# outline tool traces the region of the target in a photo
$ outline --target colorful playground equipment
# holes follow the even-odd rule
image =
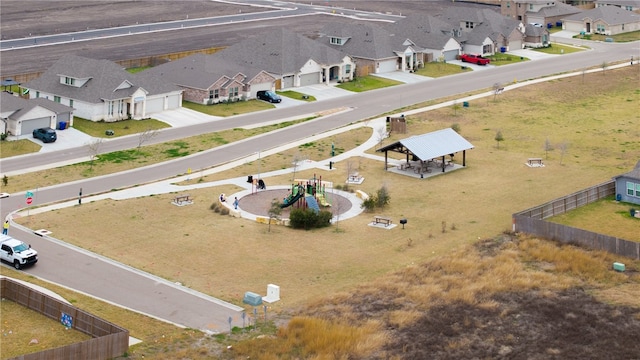
[[[326,183],[323,183],[321,177],[316,179],[315,174],[313,178],[308,180],[296,179],[297,184],[292,184],[292,188],[289,195],[286,197],[281,205],[282,209],[297,203],[299,208],[302,207],[307,207],[314,210],[316,212],[320,212],[320,205],[324,207],[329,207],[331,205],[326,196]]]

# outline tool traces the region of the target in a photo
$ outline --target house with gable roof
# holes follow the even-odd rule
[[[216,55],[220,56],[228,61],[254,68],[262,69],[277,79],[275,87],[281,89],[343,81],[349,81],[353,79],[355,64],[351,56],[327,46],[320,44],[316,41],[283,28],[279,28],[271,31],[264,32],[221,50]]]
[[[640,14],[614,6],[599,6],[599,7],[570,16],[563,19],[563,28],[569,31],[600,34],[607,35],[614,35],[622,33],[640,30]]]
[[[19,137],[31,135],[34,129],[49,127],[54,129],[59,122],[67,122],[72,126],[73,116],[73,108],[43,98],[27,100],[3,91],[0,95],[0,118],[1,122],[0,127],[0,133],[8,134]]]
[[[564,3],[558,0],[502,0],[500,10],[502,15],[520,21],[524,24],[534,24],[538,26],[546,27],[546,24],[554,24],[561,21],[565,17],[581,12],[582,9]]]
[[[621,201],[632,203],[640,205],[640,161],[638,161],[634,169],[627,173],[619,175],[613,178],[615,182],[616,192],[616,198]]]
[[[61,58],[48,69],[38,78],[21,85],[28,90],[30,98],[45,98],[61,104],[67,105],[75,109],[75,115],[92,121],[101,121],[112,122],[127,119],[142,119],[149,118],[152,114],[167,110],[180,108],[182,101],[182,89],[160,78],[143,74],[133,74],[128,72],[116,63],[106,60],[98,60],[72,55],[68,55]]]
[[[424,54],[425,63],[432,61],[442,61],[455,60],[462,51],[462,46],[456,38],[460,36],[460,30],[450,24],[439,19],[433,16],[422,14],[409,14],[403,20],[387,25],[386,29],[397,37],[410,39],[419,46]]]
[[[213,104],[221,102],[251,99],[256,98],[256,93],[261,90],[274,90],[277,78],[263,70],[227,60],[218,53],[209,55],[196,54],[160,65],[144,71],[150,75],[161,78],[178,86],[183,89],[183,100],[203,104]]]
[[[351,56],[356,65],[357,76],[365,76],[369,74],[387,73],[399,70],[402,62],[402,57],[394,50],[393,39],[393,35],[378,25],[372,24],[338,22],[325,25],[319,32],[319,37],[315,40],[324,45],[328,46],[345,55]],[[418,57],[413,50],[408,50],[408,56],[411,58]],[[411,44],[407,44],[406,48],[411,49]]]
[[[491,55],[497,52],[501,48],[505,47],[505,50],[514,50],[521,49],[524,44],[524,34],[525,28],[522,22],[503,16],[496,12],[490,9],[482,9],[466,7],[446,8],[440,19],[459,29],[461,34],[459,40],[462,45],[464,53],[473,53],[483,55]]]

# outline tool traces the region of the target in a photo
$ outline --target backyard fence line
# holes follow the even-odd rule
[[[606,197],[615,195],[615,181],[611,180],[607,182],[576,192],[535,207],[513,214],[513,230],[562,243],[578,245],[598,250],[602,250],[619,255],[640,260],[640,242],[636,242],[572,227],[565,225],[545,221],[545,219],[556,216],[594,202]]]
[[[116,358],[126,354],[129,344],[129,331],[75,307],[65,302],[40,292],[24,284],[2,277],[0,281],[0,286],[3,299],[8,299],[20,305],[35,311],[49,318],[60,321],[62,314],[68,315],[71,320],[70,327],[90,336],[92,339],[60,347],[23,355],[12,358],[9,360],[38,360],[61,359],[71,360],[106,359]]]

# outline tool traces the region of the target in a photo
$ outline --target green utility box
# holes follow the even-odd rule
[[[620,272],[624,272],[625,270],[625,264],[616,262],[614,262],[613,265],[613,269],[616,271]]]
[[[262,304],[262,297],[258,294],[251,292],[246,292],[243,299],[243,302],[252,306],[257,306]]]

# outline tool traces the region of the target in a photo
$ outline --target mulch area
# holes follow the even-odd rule
[[[279,203],[283,203],[284,198],[288,195],[289,191],[285,189],[270,190],[268,187],[266,190],[260,190],[256,193],[245,196],[239,199],[239,208],[244,211],[260,216],[269,216],[269,211],[272,202],[275,198]],[[320,206],[321,210],[331,211],[334,215],[342,214],[350,210],[353,205],[349,199],[335,193],[327,192],[327,200],[333,206],[329,207],[324,207]],[[282,210],[281,218],[288,218],[291,210],[299,205],[295,204]]]

